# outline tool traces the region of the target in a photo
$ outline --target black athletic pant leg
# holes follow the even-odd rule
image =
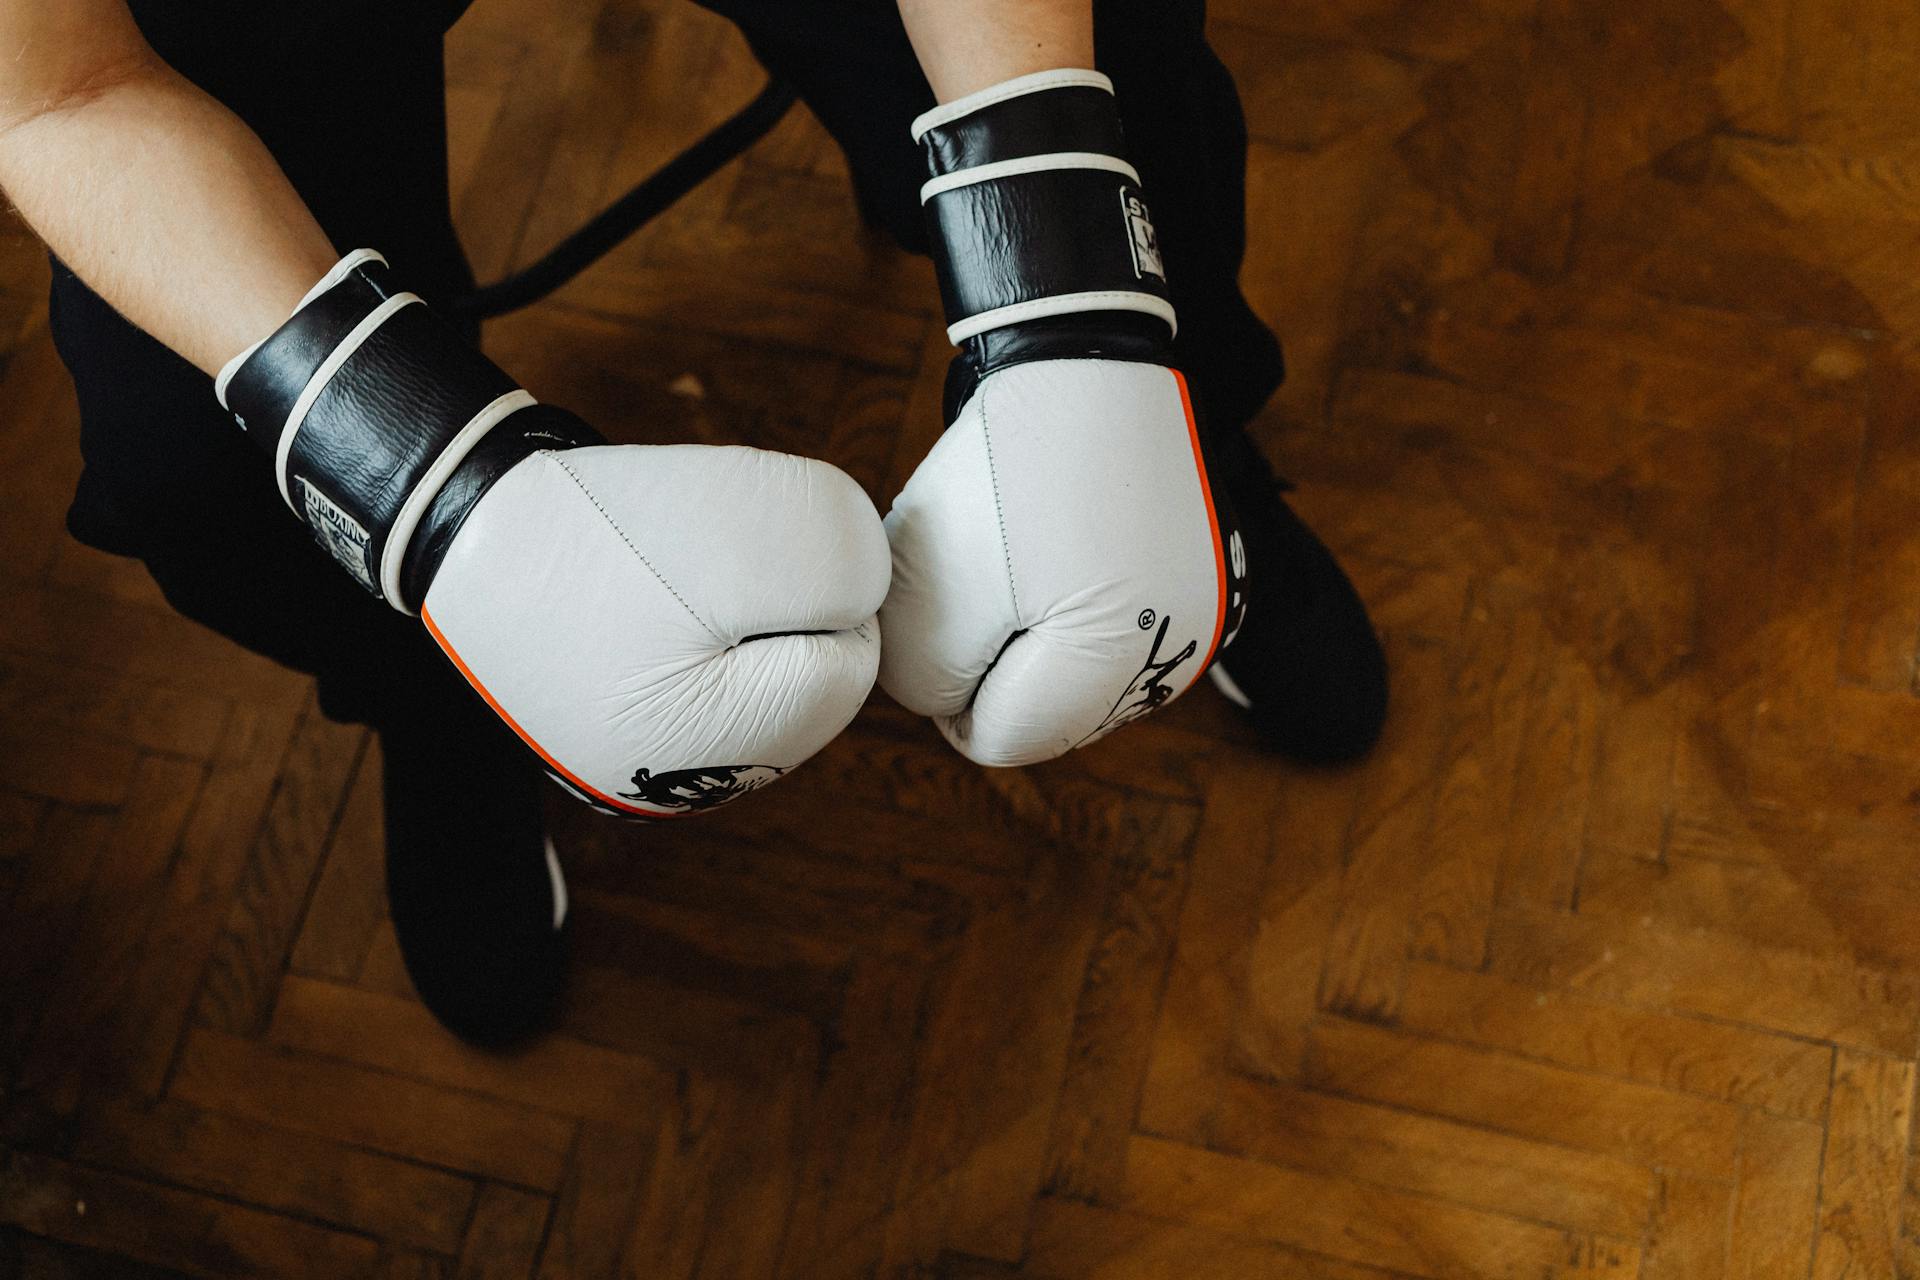
[[[76,386],[85,468],[67,522],[81,542],[142,559],[172,605],[184,615],[267,657],[317,677],[323,709],[333,718],[379,724],[440,717],[474,696],[420,627],[359,588],[318,548],[279,495],[267,457],[217,404],[209,378],[120,316],[55,260],[49,327]],[[441,41],[445,4],[343,3],[290,6],[178,5],[166,0],[135,0],[133,11],[167,62],[239,114],[261,136],[338,247],[379,247],[415,289],[432,298],[462,291],[471,279],[448,213]]]

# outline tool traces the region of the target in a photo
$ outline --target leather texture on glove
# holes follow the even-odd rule
[[[954,747],[982,765],[1019,765],[1044,760],[1095,740],[1184,693],[1210,662],[1228,617],[1227,567],[1183,382],[1175,372],[1153,365],[1093,360],[1054,360],[1018,365],[986,377],[899,495],[886,521],[894,558],[893,583],[882,611],[881,687],[908,708],[932,717]]]

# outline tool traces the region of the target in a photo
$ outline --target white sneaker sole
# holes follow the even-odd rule
[[[552,927],[556,932],[563,926],[568,910],[568,896],[566,886],[553,843],[549,836],[545,842],[544,854],[554,903]]]
[[[1243,709],[1251,709],[1251,700],[1237,684],[1218,661],[1209,669],[1208,674],[1214,685],[1231,701]]]

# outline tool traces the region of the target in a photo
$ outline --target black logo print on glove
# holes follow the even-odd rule
[[[765,765],[728,765],[676,770],[655,775],[645,768],[638,770],[632,778],[633,791],[619,793],[622,798],[681,812],[688,812],[715,808],[775,780],[785,772],[783,768]]]
[[[1162,616],[1147,660],[1099,725],[1075,746],[1085,745],[1154,710],[1172,698],[1176,691],[1165,681],[1172,672],[1197,652],[1197,642],[1191,640],[1175,656],[1161,661],[1160,655],[1171,621],[1170,616]],[[1139,616],[1143,627],[1152,625],[1153,614],[1149,609]]]

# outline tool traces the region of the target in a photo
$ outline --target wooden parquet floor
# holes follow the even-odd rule
[[[305,683],[170,616],[138,568],[74,546],[60,524],[77,459],[70,389],[44,335],[44,264],[16,228],[0,249],[0,1275],[754,1278],[1859,1280],[1920,1274],[1920,1170],[1910,1158],[1920,1015],[1920,10],[1904,0],[1215,0],[1218,45],[1239,75],[1253,128],[1251,295],[1287,338],[1294,376],[1257,431],[1378,612],[1397,675],[1388,737],[1362,767],[1310,773],[1266,759],[1209,691],[1065,761],[1013,773],[976,770],[883,698],[797,779],[701,821],[641,830],[554,808],[575,897],[579,961],[561,1032],[514,1058],[471,1053],[440,1032],[408,992],[381,899],[377,768],[365,733],[318,718]],[[535,389],[629,440],[743,441],[830,457],[886,502],[935,434],[945,347],[928,270],[861,231],[836,152],[804,113],[553,301],[496,325],[489,347]],[[680,0],[479,0],[449,52],[458,216],[484,277],[530,257],[753,92],[760,76],[731,28]]]

